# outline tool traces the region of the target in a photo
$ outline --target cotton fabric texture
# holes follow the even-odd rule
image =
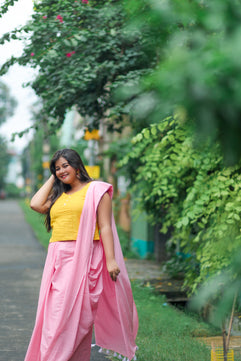
[[[51,225],[53,231],[49,243],[53,242],[75,240],[77,239],[78,232],[80,219],[81,215],[84,205],[86,194],[91,182],[90,182],[78,191],[72,194],[66,194],[64,191],[61,195],[52,206],[50,211]],[[94,240],[99,240],[99,231],[96,225]]]
[[[109,183],[92,181],[88,189],[81,217],[77,240],[72,242],[56,242],[49,245],[40,291],[36,320],[32,336],[26,356],[24,361],[88,361],[90,357],[90,347],[92,327],[94,323],[96,344],[103,348],[109,349],[119,353],[131,360],[134,356],[137,348],[135,342],[138,326],[138,317],[117,233],[114,218],[112,214],[112,229],[114,237],[115,254],[117,262],[121,271],[116,282],[112,281],[107,270],[104,255],[102,241],[93,241],[95,231],[97,207],[104,193],[108,192],[112,198],[113,190]]]

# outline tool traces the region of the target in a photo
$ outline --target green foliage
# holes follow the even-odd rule
[[[7,144],[3,137],[0,136],[0,190],[3,190],[5,186],[5,178],[7,174],[8,165],[10,158],[9,154],[7,152]]]
[[[113,162],[118,162],[123,159],[124,156],[128,154],[131,150],[132,146],[131,143],[131,139],[130,135],[127,136],[120,139],[117,139],[113,141],[108,144],[108,148],[107,150],[103,152],[103,156],[108,158],[109,159]],[[124,174],[125,176],[125,169],[123,169],[117,168],[116,175],[119,175]]]
[[[23,155],[23,161],[25,160],[26,162],[26,155],[25,153],[29,154],[29,164],[25,165],[30,167],[29,172],[30,170],[33,176],[32,177],[34,180],[34,189],[35,191],[40,188],[43,182],[43,172],[44,170],[42,165],[43,161],[43,149],[44,137],[44,133],[43,129],[41,129],[36,131],[32,140],[28,147],[26,149]]]
[[[130,235],[129,232],[124,231],[121,227],[117,225],[117,230],[121,246],[122,251],[125,258],[136,259],[140,258],[139,257],[139,255],[131,249],[130,239]]]
[[[218,139],[221,143],[227,161],[238,161],[241,154],[240,141],[240,123],[241,106],[239,101],[241,93],[241,66],[239,60],[241,24],[240,0],[214,1],[200,0],[168,0],[164,1],[156,0],[105,0],[101,1],[93,0],[88,2],[64,0],[35,2],[35,12],[30,22],[25,26],[3,35],[0,40],[1,44],[12,39],[27,39],[23,54],[18,58],[11,57],[1,68],[2,75],[14,64],[29,65],[39,69],[38,75],[31,85],[43,101],[45,113],[57,121],[57,128],[62,124],[66,110],[76,105],[81,115],[90,117],[89,127],[98,126],[99,119],[106,115],[108,110],[110,129],[119,128],[131,121],[133,126],[139,131],[148,124],[156,122],[177,110],[186,119],[193,119],[200,134],[207,136],[212,135],[214,140]],[[13,4],[14,0],[6,0],[1,9],[1,15]],[[123,95],[114,100],[113,95],[120,86],[125,86],[119,92]],[[131,117],[122,116],[131,113]]]
[[[193,310],[197,311],[201,310],[208,305],[210,310],[209,319],[211,323],[218,327],[223,327],[223,323],[227,321],[230,317],[233,304],[234,306],[234,310],[240,309],[241,303],[241,289],[240,284],[241,270],[240,263],[241,249],[239,248],[232,257],[228,268],[219,273],[219,274],[212,277],[204,284],[199,288],[197,293],[192,299],[190,305]]]
[[[161,1],[157,0],[128,0],[125,5],[129,18],[129,28],[142,32],[143,41],[151,44],[152,50],[156,52],[159,63],[151,73],[141,78],[140,83],[132,87],[132,92],[129,86],[121,91],[135,98],[131,103],[133,115],[139,119],[149,118],[153,123],[177,110],[182,112],[184,119],[194,119],[198,133],[207,136],[213,135],[214,142],[217,138],[221,143],[226,159],[230,162],[238,161],[241,154],[240,142],[241,124],[240,118],[241,110],[240,98],[241,94],[241,65],[239,61],[241,25],[241,12],[240,1],[236,0],[221,1],[217,0],[210,1],[202,0],[184,1],[172,0]]]
[[[150,222],[162,224],[161,232],[172,231],[172,236],[169,242],[173,249],[175,256],[176,248],[189,255],[183,262],[184,266],[186,284],[194,291],[201,282],[230,264],[230,256],[240,246],[240,217],[241,213],[240,200],[240,189],[241,185],[240,166],[225,167],[219,146],[208,141],[200,147],[193,145],[192,129],[177,118],[168,117],[159,123],[144,129],[132,139],[133,150],[120,162],[120,165],[130,166],[131,177],[134,191],[139,195],[139,208],[147,212]]]
[[[0,82],[0,125],[4,122],[5,122],[7,118],[13,115],[14,109],[15,108],[17,104],[16,101],[11,95],[8,88],[4,83]]]
[[[142,42],[139,31],[132,34],[122,29],[125,18],[122,1],[109,0],[101,1],[92,0],[87,3],[82,1],[58,0],[51,1],[46,0],[41,2],[35,1],[34,6],[34,14],[28,24],[5,35],[0,40],[1,44],[12,39],[23,39],[27,40],[22,56],[10,59],[2,67],[0,73],[4,74],[12,64],[29,65],[38,69],[38,74],[31,84],[36,93],[42,100],[45,114],[57,120],[57,127],[61,126],[66,111],[75,105],[81,115],[89,117],[89,127],[98,127],[99,121],[113,105],[112,89],[116,88],[119,82],[123,83],[130,77],[136,76],[136,72],[142,71],[150,66],[150,57],[146,56],[143,49],[147,46]],[[118,123],[124,112],[121,107],[116,107],[111,114],[112,118],[109,122],[109,129],[118,128]],[[48,122],[54,124],[52,120]]]
[[[6,183],[5,190],[8,198],[9,197],[13,198],[17,198],[21,197],[22,190],[18,188],[15,184],[9,183],[7,185]]]
[[[49,160],[52,155],[59,149],[59,140],[57,134],[51,134],[51,128],[45,120],[41,118],[41,113],[35,115],[37,120],[41,126],[36,129],[34,133],[33,138],[29,144],[24,150],[21,158],[23,170],[23,176],[26,178],[31,178],[32,182],[32,187],[34,192],[38,190],[42,185],[44,180],[44,174],[43,161]],[[49,147],[49,154],[45,155],[48,158],[44,159],[44,150],[42,145],[47,144]]]
[[[13,6],[16,1],[19,1],[17,0],[5,0],[4,4],[1,6],[0,11],[0,18],[1,18],[3,14],[7,12],[9,8],[9,6]]]
[[[48,233],[44,224],[45,215],[37,213],[30,208],[29,201],[28,199],[24,199],[26,200],[21,200],[19,203],[24,213],[25,218],[32,228],[35,235],[38,240],[43,246],[46,250],[48,247],[50,236],[50,234]]]
[[[11,96],[9,89],[3,82],[0,82],[0,125],[6,121],[8,117],[12,116],[15,108],[17,104],[15,99]],[[7,173],[8,168],[8,164],[10,160],[10,156],[7,152],[7,144],[6,140],[2,137],[0,135],[0,190],[3,190],[5,186],[5,180]]]

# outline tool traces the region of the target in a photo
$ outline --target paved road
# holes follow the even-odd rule
[[[17,203],[13,200],[1,200],[0,203],[0,361],[23,361],[34,324],[39,290],[41,278],[46,252],[35,238],[29,226],[25,221],[21,210]],[[104,355],[99,353],[96,347],[92,349],[91,361],[107,361]]]

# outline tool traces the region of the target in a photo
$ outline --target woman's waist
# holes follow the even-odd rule
[[[64,230],[59,228],[57,229],[53,229],[52,234],[52,235],[49,242],[51,243],[53,242],[57,242],[62,241],[60,242],[66,241],[66,242],[75,240],[76,242],[78,234],[78,229],[67,229],[69,230],[64,229]],[[99,240],[100,238],[99,233],[97,225],[94,234],[94,240]]]
[[[77,228],[72,226],[66,227],[60,226],[62,227],[53,227],[52,232],[52,233],[50,240],[50,244],[51,242],[62,241],[67,241],[76,240],[77,238],[78,230],[78,226]]]
[[[56,239],[51,237],[49,241],[49,243],[53,243],[60,242],[62,243],[67,242],[76,242],[76,240],[70,239],[72,240],[68,239]]]

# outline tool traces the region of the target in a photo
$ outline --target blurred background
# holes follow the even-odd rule
[[[79,152],[91,177],[112,183],[114,187],[114,212],[122,235],[125,254],[140,259],[153,259],[171,278],[181,280],[186,293],[190,297],[213,277],[224,272],[229,275],[229,285],[238,278],[240,264],[232,259],[240,248],[241,204],[240,183],[241,127],[241,9],[239,1],[172,0],[100,0],[0,1],[0,53],[0,199],[16,198],[29,199],[49,176],[49,160],[58,148],[73,148]],[[226,300],[227,310],[231,309],[233,297],[239,290],[236,282]],[[205,297],[220,298],[219,287],[212,296],[207,292]]]

